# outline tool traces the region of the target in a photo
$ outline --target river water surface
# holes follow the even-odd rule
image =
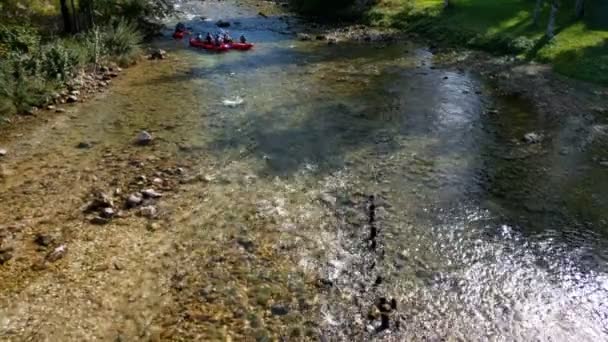
[[[230,20],[233,35],[244,33],[257,45],[251,52],[215,54],[188,48],[186,42],[162,41],[158,43],[171,52],[170,60],[136,67],[106,95],[77,109],[81,119],[58,123],[60,134],[51,138],[38,131],[42,154],[6,161],[23,177],[5,182],[5,196],[42,171],[30,165],[42,161],[60,170],[95,165],[96,153],[64,152],[83,138],[104,142],[106,151],[124,151],[135,131],[145,128],[162,137],[154,152],[167,158],[185,158],[212,176],[204,197],[193,196],[183,220],[199,230],[188,238],[192,251],[205,247],[192,239],[216,241],[214,253],[225,254],[217,263],[232,256],[220,243],[242,233],[247,239],[236,238],[247,252],[255,246],[260,254],[267,237],[289,265],[271,258],[255,266],[244,260],[241,266],[212,266],[201,261],[207,256],[183,257],[193,272],[217,272],[205,279],[191,279],[199,296],[209,296],[211,277],[220,277],[233,297],[255,297],[254,304],[221,304],[229,314],[193,323],[169,322],[173,334],[215,340],[232,336],[262,340],[266,338],[340,340],[504,340],[599,341],[608,339],[608,275],[606,246],[608,241],[608,168],[599,161],[608,156],[605,119],[585,113],[574,113],[567,119],[537,114],[525,100],[495,95],[491,83],[467,71],[434,67],[434,54],[416,43],[340,43],[332,46],[323,41],[298,41],[291,30],[306,25],[269,4],[261,6],[269,18],[257,15],[260,8],[245,2],[228,1],[181,2],[182,18],[195,31],[215,30],[215,19]],[[270,294],[269,305],[257,289],[278,282],[291,284]],[[233,293],[243,284],[230,273],[251,273],[245,295]],[[250,326],[236,328],[234,335],[224,325],[243,316]],[[522,138],[531,131],[544,135],[541,143],[527,144]],[[217,300],[212,297],[199,306],[208,311]],[[227,106],[223,100],[244,99],[241,105]],[[14,143],[14,151],[31,149]],[[185,193],[197,192],[195,184]]]

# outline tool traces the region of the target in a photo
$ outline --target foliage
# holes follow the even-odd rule
[[[135,25],[125,20],[121,20],[113,26],[108,29],[103,35],[103,46],[104,52],[113,57],[117,57],[121,64],[130,64],[139,53],[139,44],[141,44],[143,38]]]
[[[28,26],[6,25],[0,24],[0,58],[10,51],[15,51],[23,53],[27,53],[36,49],[40,41],[40,37],[34,29]]]
[[[490,52],[515,54],[525,58],[551,63],[557,71],[576,78],[608,84],[608,42],[608,1],[588,1],[583,21],[576,21],[573,1],[563,1],[558,13],[555,39],[550,40],[545,37],[545,28],[549,15],[548,1],[541,9],[539,26],[533,24],[533,14],[535,1],[525,0],[503,0],[499,1],[479,0],[452,0],[449,9],[443,9],[443,0],[383,0],[369,12],[368,18],[372,24],[395,27],[424,34],[428,37],[449,44],[483,49]]]
[[[373,4],[377,2],[374,0],[335,0],[331,1],[321,0],[291,0],[291,4],[295,10],[306,15],[325,17],[330,17],[349,18],[359,16]]]
[[[139,54],[142,37],[135,25],[125,20],[121,20],[108,27],[65,38],[50,37],[44,38],[32,28],[26,27],[9,27],[5,25],[0,26],[0,115],[26,111],[33,106],[38,106],[45,103],[48,94],[70,80],[73,75],[78,69],[96,61],[96,55],[102,60],[113,60],[122,65],[131,64]]]
[[[42,57],[41,62],[40,74],[50,80],[63,81],[67,81],[73,72],[79,64],[79,57],[77,52],[66,47],[62,41],[56,41],[43,47],[41,53]]]
[[[44,102],[46,95],[49,91],[50,83],[37,75],[31,73],[31,60],[14,55],[10,55],[8,59],[5,59],[0,62],[0,114],[6,114],[18,112],[25,112],[32,106]]]

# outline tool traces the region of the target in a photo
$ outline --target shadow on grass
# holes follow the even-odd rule
[[[568,76],[593,81],[604,85],[608,85],[608,39],[604,39],[602,42],[594,46],[587,47],[582,49],[570,50],[562,52],[555,57],[553,61],[556,71]]]

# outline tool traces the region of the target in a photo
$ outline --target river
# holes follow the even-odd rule
[[[233,35],[245,34],[256,45],[253,51],[215,54],[189,48],[186,41],[159,40],[157,44],[170,52],[169,60],[143,62],[127,71],[108,92],[2,140],[10,153],[1,160],[6,176],[0,188],[0,225],[24,225],[17,257],[0,268],[4,283],[0,304],[0,338],[11,340],[165,339],[170,340],[312,340],[335,341],[394,340],[598,341],[608,339],[608,270],[607,266],[608,218],[608,128],[604,117],[584,112],[558,118],[538,113],[525,100],[497,95],[490,81],[463,69],[436,67],[433,53],[417,42],[328,44],[324,41],[299,41],[293,32],[307,24],[270,3],[227,1],[180,2],[181,18],[196,32],[214,31],[217,18],[230,21]],[[159,209],[163,215],[158,225],[133,215],[100,228],[82,220],[81,208],[90,189],[134,188],[133,179],[145,173],[149,178],[168,168],[183,168],[200,179],[168,187]],[[44,270],[31,270],[31,262],[41,254],[30,242],[36,232],[49,230],[61,235],[70,250],[65,259]],[[132,139],[143,128],[157,137],[152,147],[133,147]],[[525,143],[524,136],[533,131],[543,137],[539,143]],[[82,140],[95,142],[89,150],[74,148]],[[240,98],[244,103],[230,107],[225,101]]]

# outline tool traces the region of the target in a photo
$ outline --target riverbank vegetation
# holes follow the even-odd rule
[[[112,63],[124,66],[134,63],[140,54],[140,45],[144,36],[154,33],[160,27],[156,23],[158,18],[168,13],[170,7],[162,0],[149,1],[145,0],[91,0],[69,1],[32,0],[26,1],[8,0],[0,3],[0,116],[16,113],[24,113],[31,112],[31,108],[49,103],[52,94],[63,87],[82,70],[95,69],[101,65]]]
[[[476,0],[383,0],[366,14],[372,24],[396,27],[406,30],[421,33],[430,38],[454,45],[478,48],[492,52],[514,54],[528,60],[534,60],[552,64],[556,71],[572,77],[604,84],[608,84],[608,2],[595,0],[504,0],[498,1]]]
[[[360,17],[377,26],[387,26],[418,33],[427,38],[448,45],[480,49],[498,54],[513,54],[524,60],[551,63],[556,71],[571,77],[608,85],[608,1],[598,0],[502,0],[498,1],[482,0],[388,0],[366,1],[362,0],[338,1],[333,2],[332,8],[328,8],[327,2],[317,1],[293,0],[297,8],[315,14],[324,13],[331,16],[341,12],[333,8],[350,9],[355,8],[360,10]]]

